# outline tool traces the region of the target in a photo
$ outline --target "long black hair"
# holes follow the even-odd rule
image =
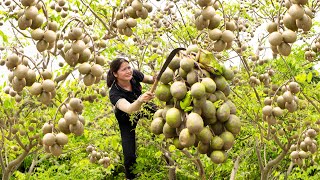
[[[107,87],[108,85],[109,89],[116,80],[116,78],[113,73],[116,73],[119,69],[122,63],[125,62],[129,63],[129,61],[123,58],[117,58],[110,63],[110,68],[107,74]]]

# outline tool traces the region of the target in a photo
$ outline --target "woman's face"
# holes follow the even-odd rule
[[[129,81],[133,78],[132,77],[133,72],[128,62],[123,62],[120,67],[118,71],[115,74],[114,72],[114,76],[118,79],[116,80]]]

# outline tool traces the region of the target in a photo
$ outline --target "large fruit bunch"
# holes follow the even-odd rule
[[[235,137],[240,131],[241,121],[236,115],[236,107],[228,97],[230,93],[230,88],[227,80],[232,80],[234,76],[234,72],[230,69],[218,63],[212,54],[193,45],[188,48],[185,52],[180,52],[171,62],[160,78],[161,83],[157,88],[155,94],[159,100],[165,102],[164,108],[157,111],[151,124],[151,131],[158,135],[163,133],[165,137],[172,140],[177,149],[189,148],[193,146],[197,147],[197,151],[202,154],[207,154],[215,164],[223,163],[227,157],[226,151],[234,145]]]

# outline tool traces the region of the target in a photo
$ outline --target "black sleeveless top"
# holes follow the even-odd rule
[[[139,71],[134,69],[133,72],[132,78],[130,81],[132,87],[132,91],[129,91],[122,88],[115,82],[113,83],[109,92],[109,98],[112,104],[115,106],[118,100],[122,98],[125,98],[128,102],[133,103],[142,93],[142,87],[140,83],[144,78],[144,74]],[[126,113],[115,107],[115,115],[119,123],[132,124],[129,120],[130,120],[130,116]]]

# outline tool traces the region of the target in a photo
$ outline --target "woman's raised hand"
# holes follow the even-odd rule
[[[149,91],[146,92],[139,97],[138,100],[138,101],[143,102],[147,102],[154,98],[155,94],[154,96],[154,93],[152,93]]]

